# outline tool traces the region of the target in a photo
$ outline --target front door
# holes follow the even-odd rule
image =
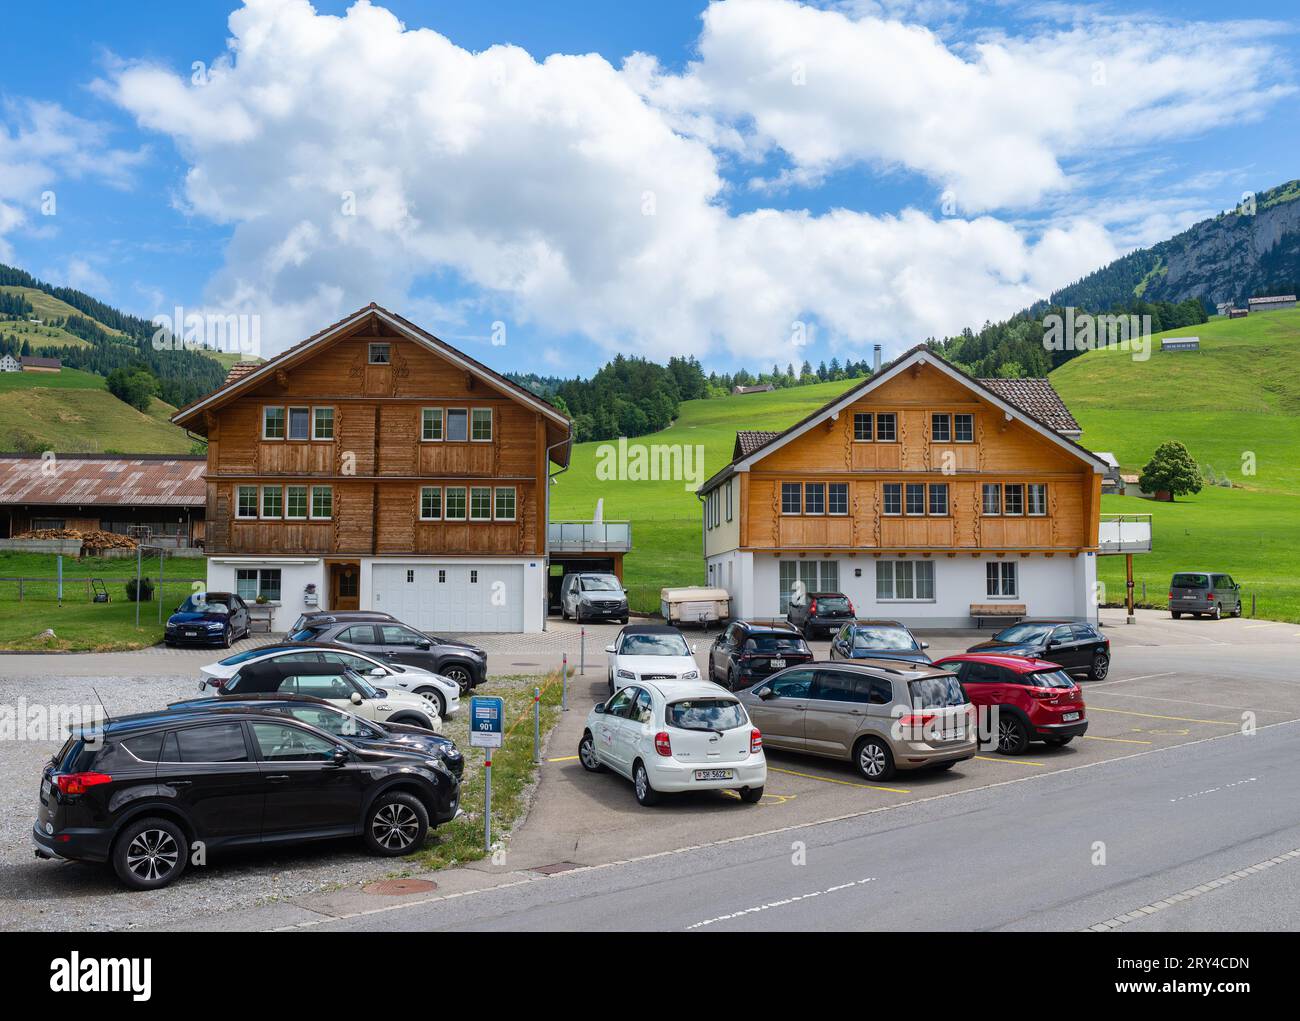
[[[339,611],[359,611],[359,565],[351,563],[335,564],[331,566],[331,587],[330,608]]]

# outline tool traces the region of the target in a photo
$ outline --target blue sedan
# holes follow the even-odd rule
[[[191,594],[167,621],[164,639],[167,646],[182,644],[217,645],[228,648],[234,640],[249,636],[249,611],[242,598],[233,593],[207,592]]]

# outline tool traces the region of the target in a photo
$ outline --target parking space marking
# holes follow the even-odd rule
[[[979,761],[994,762],[1009,762],[1013,764],[1038,767],[1045,767],[1049,764],[1036,761],[1020,759],[1008,756],[1001,756],[995,757],[976,755],[975,759]]]
[[[546,761],[552,763],[556,762],[575,761],[580,757],[576,754],[574,755],[549,758]]]
[[[1175,675],[1177,673],[1172,671],[1152,674],[1142,675],[1129,678],[1122,678],[1108,681],[1092,683],[1087,684],[1085,690],[1090,690],[1111,685]]]
[[[1255,709],[1251,707],[1236,706],[1223,704],[1198,702],[1185,699],[1135,694],[1124,692],[1106,692],[1102,695],[1110,695],[1122,697],[1171,702],[1211,708],[1222,708],[1230,710],[1272,713],[1282,715],[1286,715],[1288,711],[1282,710]]]
[[[1236,728],[1241,725],[1240,721],[1218,721],[1138,712],[1136,711],[1096,707],[1089,707],[1089,712],[1103,712],[1182,722],[1187,722],[1228,726]]]
[[[685,927],[689,931],[752,914],[785,906],[808,899],[835,893],[875,881],[875,876],[837,885],[818,891],[793,896],[755,906],[725,915],[719,916],[694,923]]]
[[[1103,737],[1095,735],[1082,735],[1082,739],[1108,742],[1147,745],[1153,744],[1153,742],[1144,740]]]
[[[912,793],[910,790],[890,787],[858,783],[844,780],[805,773],[776,767],[769,765],[768,770],[774,772],[835,784],[843,785],[858,788],[876,790],[893,793],[908,794]]]

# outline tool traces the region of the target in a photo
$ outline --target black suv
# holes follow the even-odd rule
[[[441,763],[421,752],[367,747],[288,717],[274,708],[224,703],[210,707],[122,716],[94,728],[77,729],[43,770],[33,835],[37,857],[111,863],[122,882],[132,889],[157,889],[182,875],[196,841],[209,850],[360,836],[371,853],[394,857],[420,848],[430,827],[454,819],[459,802],[460,782]]]
[[[971,647],[966,652],[1012,655],[1042,659],[1063,666],[1068,673],[1086,672],[1092,680],[1102,680],[1107,676],[1110,662],[1110,642],[1094,624],[1060,619],[1026,619],[997,632],[991,639]]]
[[[425,634],[385,614],[369,612],[342,612],[334,613],[304,614],[286,640],[295,643],[333,643],[366,653],[377,658],[418,667],[444,676],[458,684],[463,693],[484,682],[486,675],[486,651],[464,642]]]
[[[244,694],[223,698],[222,706],[243,705],[290,717],[362,747],[382,750],[389,749],[421,753],[436,758],[459,780],[463,774],[464,762],[462,754],[451,739],[420,726],[398,723],[367,720],[338,708],[326,700],[312,696],[278,692]],[[213,698],[207,697],[170,703],[167,711],[180,712],[206,711],[214,706]]]
[[[850,599],[842,593],[832,592],[808,592],[798,604],[792,598],[787,611],[787,621],[802,632],[806,639],[813,640],[820,633],[828,635],[836,631],[845,623],[856,616]]]
[[[751,687],[758,679],[790,666],[813,661],[814,655],[801,634],[788,627],[737,621],[729,625],[715,640],[709,651],[709,677],[733,691]]]

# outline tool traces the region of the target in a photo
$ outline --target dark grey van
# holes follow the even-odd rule
[[[1242,613],[1241,589],[1231,576],[1222,572],[1194,571],[1175,573],[1170,584],[1168,603],[1172,618],[1178,619],[1185,613],[1199,617],[1208,616],[1218,619],[1225,614],[1239,617]]]

